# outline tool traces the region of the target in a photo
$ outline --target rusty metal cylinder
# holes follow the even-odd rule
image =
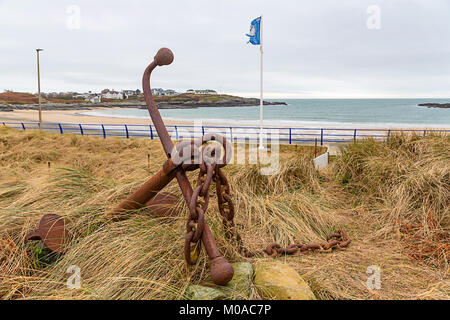
[[[169,217],[177,217],[180,213],[180,209],[178,205],[180,198],[176,194],[161,191],[146,203],[145,206],[154,216],[162,218]]]
[[[119,221],[127,218],[126,212],[131,210],[135,210],[139,209],[143,207],[161,190],[171,181],[175,178],[175,172],[173,171],[166,173],[164,168],[159,171],[136,191],[125,200],[120,203],[115,209],[107,214],[107,218],[115,221]]]
[[[211,278],[215,284],[220,285],[225,285],[232,279],[234,274],[234,270],[232,266],[220,253],[218,249],[213,236],[209,227],[207,223],[205,223],[204,228],[202,235],[202,241],[210,260],[210,272]]]

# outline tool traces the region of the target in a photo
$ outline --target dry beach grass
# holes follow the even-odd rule
[[[319,299],[450,299],[449,266],[450,137],[436,135],[423,137],[395,135],[386,143],[368,140],[346,146],[341,157],[334,159],[333,164],[318,174],[311,165],[312,152],[309,147],[280,147],[280,170],[274,176],[261,176],[257,165],[229,165],[224,169],[231,182],[233,200],[237,208],[235,221],[246,245],[253,250],[260,250],[271,240],[286,245],[294,241],[304,242],[323,241],[327,233],[343,227],[353,241],[347,250],[277,258],[295,268],[307,281]],[[135,140],[57,135],[37,131],[21,132],[1,127],[0,134],[0,299],[183,299],[186,287],[191,284],[209,284],[207,260],[203,251],[197,266],[187,268],[182,256],[186,207],[180,200],[180,217],[161,219],[143,210],[118,223],[105,223],[105,213],[136,189],[161,167],[165,159],[159,141]],[[46,256],[40,242],[24,242],[25,235],[35,227],[40,217],[48,212],[63,215],[72,234],[68,252],[61,257]],[[229,261],[253,261],[266,258],[244,258],[224,235],[216,203],[211,200],[207,215],[207,219],[216,238],[220,250]],[[382,269],[382,290],[368,290],[365,284],[367,278],[366,267],[377,264]],[[67,268],[71,265],[80,266],[82,274],[82,290],[71,290],[66,288]],[[166,190],[180,195],[176,182],[171,182]],[[233,298],[247,298],[239,292],[233,292]],[[252,299],[261,298],[254,289]],[[146,160],[150,153],[150,165]]]

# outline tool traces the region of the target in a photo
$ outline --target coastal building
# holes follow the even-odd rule
[[[214,90],[208,89],[204,89],[206,90],[196,90],[196,93],[199,94],[216,94],[218,93]]]
[[[72,95],[73,99],[88,99],[89,95],[89,93],[80,93],[82,94],[76,93],[78,94],[74,94],[73,97]]]
[[[105,89],[106,90],[102,90],[101,97],[101,98],[106,99],[117,99],[121,100],[124,99],[124,94],[120,92],[114,91],[114,88],[113,90]]]
[[[101,101],[101,96],[102,95],[93,93],[90,91],[87,93],[77,93],[72,95],[72,98],[75,99],[82,99],[86,101],[88,101],[92,103],[100,103]]]
[[[165,90],[165,95],[175,95],[178,93],[174,90],[168,89],[169,90]]]
[[[165,90],[161,88],[153,88],[152,90],[152,94],[154,95],[163,96],[174,95],[178,94],[175,90],[169,89]]]
[[[142,92],[138,89],[136,90],[123,90],[122,93],[124,94],[124,98],[127,99],[131,96],[138,95]]]
[[[161,88],[153,88],[151,91],[153,95],[163,95],[163,89]]]
[[[190,89],[186,91],[186,93],[191,94],[207,94],[214,95],[218,93],[214,90],[209,89],[205,89],[197,90]]]
[[[100,103],[102,98],[105,99],[109,99],[120,100],[127,99],[131,96],[137,95],[141,95],[141,90],[138,89],[134,90],[127,90],[117,91],[108,89],[104,89],[99,93],[92,93],[92,91],[88,91],[87,93],[78,93],[74,92],[64,93],[52,93],[52,94],[61,96],[62,95],[66,96],[68,95],[72,96],[72,99],[82,99],[88,101],[92,103]],[[177,93],[173,90],[165,90],[159,89],[163,91],[164,95],[173,94]]]
[[[101,101],[101,95],[95,94],[93,95],[92,95],[87,99],[92,103],[100,103]]]

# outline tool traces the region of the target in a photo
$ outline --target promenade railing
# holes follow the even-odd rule
[[[268,134],[277,134],[279,138],[280,143],[287,144],[298,144],[309,143],[317,141],[320,145],[331,143],[344,143],[366,138],[383,139],[388,138],[391,134],[403,132],[415,133],[424,136],[432,132],[445,133],[450,133],[450,129],[402,129],[380,128],[366,129],[368,128],[315,128],[293,127],[263,127],[263,133]],[[41,129],[47,131],[62,134],[70,133],[79,135],[107,137],[138,138],[158,139],[158,136],[154,125],[120,124],[93,124],[59,123],[42,123]],[[229,141],[236,142],[252,141],[257,142],[259,139],[260,131],[260,127],[244,126],[215,126],[207,125],[203,126],[183,125],[166,125],[168,131],[172,139],[177,140],[188,138],[197,137],[209,133],[216,133],[224,135]],[[39,129],[39,123],[35,122],[0,122],[4,126],[22,130]]]

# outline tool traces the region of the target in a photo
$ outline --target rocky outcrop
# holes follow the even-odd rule
[[[253,278],[253,268],[250,262],[237,262],[232,264],[234,270],[234,274],[232,279],[225,287],[230,290],[234,292],[234,295],[238,294],[242,298],[250,298],[251,294],[251,285]]]
[[[220,96],[204,98],[196,96],[185,96],[179,97],[179,96],[159,98],[155,98],[155,101],[159,109],[189,109],[203,107],[225,107],[248,106],[259,106],[259,99],[253,98],[246,98],[224,95]],[[58,110],[62,111],[71,110],[92,110],[98,108],[135,108],[146,109],[147,107],[145,101],[131,100],[130,101],[116,102],[108,102],[95,104],[87,103],[45,103],[41,104],[41,109],[45,111],[52,110]],[[27,110],[38,110],[38,104],[0,104],[0,111]],[[286,105],[286,102],[275,102],[263,101],[264,105]]]
[[[187,109],[203,107],[228,107],[251,106],[259,106],[259,99],[247,98],[242,98],[238,99],[226,99],[219,101],[184,101],[186,102],[172,101],[156,102],[158,108],[163,109]],[[284,102],[274,102],[264,101],[263,104],[266,105],[288,105]],[[146,109],[145,104],[140,108]]]
[[[298,273],[291,267],[286,264],[276,261],[261,261],[256,263],[255,268],[255,276],[254,283],[260,295],[265,299],[288,300],[316,300],[316,298],[309,286]]]
[[[10,112],[14,111],[14,108],[11,107],[7,105],[0,105],[0,112]]]
[[[424,103],[422,104],[418,104],[418,106],[424,106],[430,108],[450,108],[450,103],[441,104],[439,103]]]

